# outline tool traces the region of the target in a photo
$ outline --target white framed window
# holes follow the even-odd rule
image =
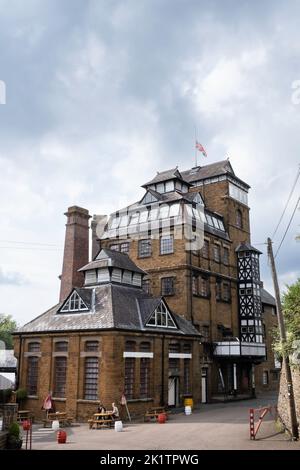
[[[155,311],[152,315],[147,324],[147,326],[163,327],[166,328],[177,329],[177,328],[173,319],[172,318],[170,313],[163,302],[161,302],[159,306],[155,309]]]
[[[174,191],[174,181],[167,181],[165,184],[165,192],[169,192]]]
[[[161,255],[166,254],[170,254],[174,252],[174,242],[173,235],[169,235],[171,236],[162,236],[160,239],[160,253]]]
[[[69,298],[65,303],[61,309],[60,311],[63,312],[88,311],[89,309],[76,291],[74,291]]]
[[[139,220],[139,212],[137,212],[133,214],[132,213],[129,225],[134,225],[138,224]]]
[[[162,218],[167,218],[169,215],[169,206],[167,205],[163,205],[165,206],[160,207],[160,212],[159,217]]]
[[[146,223],[148,219],[148,211],[146,210],[142,211],[140,214],[140,218],[139,222],[142,223]]]
[[[170,217],[175,217],[179,215],[180,208],[180,204],[174,204],[170,206]]]

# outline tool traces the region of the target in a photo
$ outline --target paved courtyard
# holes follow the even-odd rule
[[[123,432],[116,432],[112,429],[89,430],[87,424],[74,425],[70,428],[66,428],[67,434],[67,444],[58,444],[56,440],[56,433],[49,429],[44,429],[38,424],[34,424],[33,435],[33,449],[50,450],[58,449],[63,450],[89,450],[93,449],[100,450],[127,450],[132,449],[139,450],[176,450],[183,449],[188,450],[237,449],[270,450],[300,450],[300,443],[291,441],[288,435],[280,432],[276,427],[271,417],[264,421],[255,441],[249,441],[249,424],[248,411],[251,406],[255,408],[276,403],[276,396],[272,394],[267,394],[257,399],[224,404],[203,405],[190,416],[186,416],[182,413],[172,414],[169,421],[165,424],[137,422],[125,424]]]

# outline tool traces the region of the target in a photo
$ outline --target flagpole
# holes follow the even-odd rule
[[[194,126],[195,138],[195,144],[194,142],[195,148],[195,165],[197,168],[197,151],[196,144],[197,140],[196,131],[196,126]]]

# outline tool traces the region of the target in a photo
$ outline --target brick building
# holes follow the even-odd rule
[[[196,404],[237,396],[246,397],[254,393],[254,388],[271,388],[269,377],[274,371],[274,358],[270,348],[269,329],[277,318],[271,312],[274,299],[262,287],[259,270],[259,251],[251,245],[247,194],[250,187],[236,176],[227,160],[181,172],[176,168],[159,173],[144,186],[145,194],[141,200],[112,214],[100,234],[98,222],[104,218],[95,215],[92,224],[92,261],[88,263],[89,212],[75,206],[68,209],[60,303],[15,333],[15,351],[19,361],[19,383],[30,391],[27,405],[39,413],[42,399],[51,391],[57,405],[83,419],[92,412],[98,399],[108,405],[125,393],[131,412],[139,413],[150,406],[161,404],[172,406],[182,406],[184,397],[192,395]]]

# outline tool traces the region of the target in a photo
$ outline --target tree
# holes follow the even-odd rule
[[[286,326],[288,332],[293,335],[294,339],[300,339],[300,277],[295,283],[287,287],[287,292],[283,296],[282,302],[283,308],[284,317]]]
[[[282,356],[282,354],[288,355],[292,353],[294,349],[294,345],[296,340],[300,340],[300,277],[295,283],[291,285],[287,285],[287,291],[283,294],[282,299],[282,307],[287,336],[287,339],[285,351],[283,351],[280,344],[278,330],[274,335],[274,349],[278,354]]]
[[[1,314],[0,315],[0,340],[4,341],[5,345],[7,349],[13,349],[13,341],[11,333],[17,328],[17,324],[15,320],[13,320],[11,315]]]

